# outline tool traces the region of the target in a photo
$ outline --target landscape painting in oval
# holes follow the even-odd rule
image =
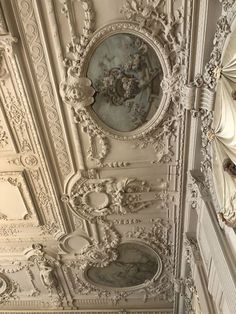
[[[98,117],[108,126],[116,131],[125,132],[133,131],[148,122],[155,114],[160,104],[162,96],[162,91],[160,86],[163,76],[162,67],[155,51],[149,44],[139,37],[135,35],[126,33],[119,33],[106,38],[95,50],[90,60],[86,76],[90,79],[95,90],[95,101],[92,108]]]
[[[88,269],[86,274],[89,281],[96,285],[107,287],[120,288],[131,287],[136,286],[142,284],[147,280],[151,280],[157,273],[160,269],[160,260],[158,256],[152,249],[147,247],[147,246],[136,243],[123,243],[118,248],[118,257],[116,261],[111,262],[108,266],[104,267],[91,267]]]

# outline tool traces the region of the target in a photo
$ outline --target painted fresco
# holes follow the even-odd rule
[[[112,129],[123,132],[129,132],[136,129],[144,124],[152,118],[158,109],[162,96],[160,85],[163,75],[161,65],[157,56],[153,48],[140,38],[134,35],[121,33],[109,37],[100,44],[93,54],[90,61],[87,73],[96,91],[95,102],[92,108],[101,120]]]
[[[118,249],[119,255],[118,259],[115,261],[110,263],[108,266],[101,268],[92,267],[88,269],[87,274],[88,279],[93,283],[100,286],[109,287],[119,288],[130,287],[139,285],[143,283],[147,280],[151,280],[155,275],[160,267],[157,255],[153,250],[143,245],[135,243],[125,243],[120,245]]]

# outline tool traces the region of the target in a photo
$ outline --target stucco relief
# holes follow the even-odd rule
[[[121,11],[126,21],[109,24],[94,32],[95,15],[90,1],[84,1],[83,6],[87,19],[81,36],[77,35],[67,2],[64,3],[63,11],[68,19],[72,40],[68,47],[69,54],[64,63],[66,74],[65,78],[60,85],[61,94],[63,101],[69,103],[74,108],[73,113],[78,128],[88,135],[89,140],[88,157],[101,168],[111,149],[110,137],[123,140],[135,140],[135,147],[143,148],[152,145],[157,155],[155,162],[161,162],[166,163],[171,162],[174,157],[172,141],[176,140],[176,122],[182,119],[180,103],[184,81],[180,68],[185,49],[185,45],[182,39],[182,35],[179,27],[182,21],[183,13],[180,9],[171,14],[163,14],[162,9],[162,4],[137,1],[126,1]],[[81,84],[74,85],[73,96],[71,92],[71,81],[75,75],[78,81],[90,78],[92,86],[87,85],[85,89]],[[171,100],[175,105],[174,110],[170,109],[170,115],[166,114]],[[117,53],[114,59],[114,49]],[[120,42],[124,42],[123,47]]]
[[[92,0],[64,1],[49,1],[51,11],[55,10],[57,22],[61,22],[58,8],[60,4],[69,22],[73,40],[68,49],[75,58],[66,64],[67,76],[61,85],[61,96],[67,107],[71,106],[78,129],[86,133],[89,139],[88,146],[82,148],[83,153],[97,163],[98,173],[97,178],[87,178],[76,183],[62,199],[70,206],[79,219],[89,226],[86,236],[75,236],[71,230],[81,227],[70,222],[71,217],[60,210],[62,221],[54,214],[50,189],[43,184],[44,172],[41,168],[41,160],[38,155],[28,152],[11,162],[22,164],[33,179],[43,221],[48,221],[41,228],[43,236],[56,233],[60,228],[60,224],[66,225],[63,255],[58,255],[62,262],[58,264],[51,259],[44,260],[42,252],[47,248],[40,246],[32,248],[39,258],[28,258],[34,265],[38,277],[31,296],[42,294],[37,289],[37,282],[47,290],[63,298],[60,288],[61,283],[70,286],[70,280],[65,281],[60,269],[64,266],[74,270],[75,289],[79,297],[79,302],[89,305],[98,303],[100,298],[95,298],[91,301],[95,294],[124,302],[129,295],[143,293],[144,299],[153,298],[172,302],[173,290],[171,279],[174,270],[172,246],[168,236],[169,225],[156,221],[150,229],[149,215],[143,219],[144,209],[155,201],[158,205],[156,209],[165,215],[168,208],[157,202],[165,199],[167,192],[153,190],[147,181],[140,179],[138,170],[137,177],[120,176],[104,179],[107,169],[99,169],[105,167],[115,168],[136,167],[129,161],[104,161],[113,146],[113,142],[109,138],[135,141],[140,148],[150,144],[154,147],[157,157],[154,163],[177,161],[174,157],[175,149],[171,144],[179,132],[177,126],[182,117],[172,110],[168,110],[170,98],[176,106],[179,102],[181,80],[178,74],[178,63],[173,72],[169,63],[175,64],[175,53],[180,47],[176,29],[181,16],[171,19],[171,14],[163,14],[151,24],[156,12],[158,16],[163,8],[159,6],[160,1],[153,2],[145,9],[145,1],[132,1],[132,22],[124,22],[107,25],[93,35],[95,13]],[[98,79],[103,85],[97,84],[97,79],[89,76],[92,60],[104,43],[114,38],[117,42],[114,47],[118,49],[124,35],[128,39],[125,52],[135,55],[124,62],[120,59],[113,66],[112,62],[104,75],[104,64]],[[44,16],[40,17],[37,3],[30,0],[19,0],[19,8],[24,30],[32,26],[36,34],[26,38],[27,44],[33,39],[32,49],[39,45],[40,53],[44,50],[40,43],[42,29],[38,27],[46,15],[46,8],[42,9]],[[109,124],[111,119],[102,122],[102,118],[96,118],[97,97],[100,92],[120,112],[117,119],[124,116],[126,120],[123,130]],[[84,7],[84,27],[82,36],[75,36],[76,27],[72,9],[78,6]],[[35,70],[43,64],[45,80],[40,77],[39,86],[40,92],[44,82],[49,95],[51,90],[45,65],[44,54],[43,59],[33,66]],[[61,143],[61,134],[54,134],[54,127],[60,124],[56,118],[48,121],[55,144]],[[78,306],[69,291],[67,300],[63,300],[65,308]],[[110,87],[113,93],[113,86],[106,87],[106,81],[114,78],[116,101],[110,97]],[[67,155],[58,163],[64,168],[63,175],[68,174]],[[46,106],[46,95],[42,95],[45,111],[50,111],[55,106],[53,98],[50,106]],[[114,285],[120,268],[122,272],[122,279]],[[140,226],[124,235],[123,230],[130,230],[132,224]],[[109,286],[109,289],[99,289],[96,285],[100,279],[100,285]],[[92,275],[92,269],[101,270],[100,276]],[[110,214],[117,214],[116,219],[108,223]],[[125,291],[111,293],[112,286]],[[76,277],[79,272],[83,272],[85,281]],[[31,50],[32,59],[37,58],[37,51]],[[141,14],[142,23],[138,25],[136,17]],[[112,281],[106,279],[106,273],[112,273]],[[59,153],[58,160],[65,151],[62,145]],[[73,145],[86,138],[83,134]],[[57,307],[63,306],[59,301],[52,306]],[[69,264],[64,259],[67,255],[71,259]],[[141,103],[140,108],[135,105],[138,99]],[[135,241],[128,247],[128,240]],[[97,231],[91,232],[91,224]],[[150,57],[151,61],[150,66],[146,60]],[[60,234],[56,240],[61,241]],[[118,173],[121,169],[113,169]],[[162,30],[157,34],[158,27]],[[44,243],[48,247],[52,244]],[[162,174],[166,172],[163,167]],[[160,71],[154,71],[159,67]]]
[[[118,180],[114,178],[100,179],[88,179],[84,177],[79,178],[73,177],[66,189],[66,194],[62,196],[62,201],[65,202],[74,214],[91,222],[96,220],[100,217],[105,217],[112,214],[123,215],[130,213],[136,213],[146,208],[156,201],[160,201],[164,209],[168,197],[165,192],[167,188],[166,183],[158,190],[153,190],[148,182],[134,178],[124,178]]]
[[[78,260],[68,261],[64,258],[64,266],[68,279],[72,277],[74,281],[74,287],[76,294],[85,295],[93,294],[111,299],[115,304],[121,301],[127,300],[128,297],[136,293],[141,293],[144,297],[144,301],[152,297],[162,300],[165,299],[171,301],[173,296],[173,261],[171,255],[171,246],[170,232],[171,226],[167,220],[158,219],[153,222],[151,229],[140,227],[135,228],[127,233],[122,242],[113,240],[113,248],[101,243],[101,246],[96,255],[96,262],[91,263],[87,258],[87,263],[81,264],[80,262],[81,256],[77,255]],[[108,258],[104,259],[102,253],[109,252],[114,253]],[[103,261],[98,260],[103,257]],[[91,248],[88,252],[92,253]]]
[[[32,198],[29,191],[29,186],[27,183],[25,174],[21,172],[5,172],[0,174],[0,183],[2,194],[0,197],[0,206],[3,214],[2,219],[15,221],[20,220],[33,220],[35,223],[37,220],[34,205]],[[18,206],[16,211],[16,201]],[[11,201],[10,196],[14,197]]]
[[[38,270],[38,274],[43,285],[47,290],[51,301],[54,306],[58,308],[62,305],[65,294],[62,285],[59,284],[58,277],[58,267],[60,266],[60,262],[58,261],[58,257],[57,253],[53,252],[46,252],[45,247],[38,243],[32,244],[32,246],[24,250],[24,254],[30,263],[28,268],[31,273],[31,268],[29,267],[37,266]],[[36,294],[40,293],[33,281],[33,289]]]
[[[91,85],[91,81],[87,78],[82,78],[77,75],[73,72],[69,77],[67,82],[62,82],[60,86],[60,90],[63,101],[68,104],[75,108],[77,110],[82,110],[93,103],[94,101],[93,94],[94,96],[95,91]]]
[[[162,119],[168,107],[170,98],[170,91],[166,88],[162,93],[162,80],[170,76],[170,65],[168,55],[161,42],[149,32],[139,27],[136,23],[118,22],[105,26],[93,35],[85,47],[82,56],[78,61],[66,59],[66,65],[67,73],[65,78],[60,85],[61,96],[65,103],[70,98],[70,104],[74,109],[75,121],[81,125],[83,131],[88,134],[91,142],[93,138],[98,136],[102,141],[102,151],[106,149],[105,156],[109,153],[109,144],[104,144],[103,142],[108,141],[105,136],[126,140],[143,137],[146,132],[152,130]],[[84,106],[81,106],[81,100],[69,91],[72,79],[75,75],[79,78],[84,80],[89,78],[92,82],[92,86],[95,90],[95,94],[91,91],[87,93],[87,99],[83,101]],[[86,89],[81,87],[77,84],[76,88],[77,92],[80,96],[86,94]],[[92,97],[94,97],[94,103],[92,104]],[[117,53],[114,57],[114,49]],[[101,161],[104,157],[99,157]]]
[[[40,27],[36,17],[34,6],[32,0],[20,0],[15,2],[18,9],[18,13],[21,19],[20,22],[24,32],[24,39],[26,42],[27,49],[29,50],[30,55],[35,77],[37,80],[39,91],[41,95],[41,102],[46,114],[46,118],[49,128],[49,132],[52,138],[54,148],[57,153],[56,157],[60,166],[60,170],[63,176],[70,174],[71,168],[70,159],[67,150],[65,139],[63,133],[63,128],[60,119],[60,115],[57,110],[57,101],[54,96],[53,85],[50,78],[47,61],[46,52],[43,46],[43,41],[40,34]]]
[[[4,149],[8,144],[8,136],[6,132],[1,124],[1,119],[0,121],[0,150]]]

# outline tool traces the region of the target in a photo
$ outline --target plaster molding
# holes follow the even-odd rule
[[[197,126],[198,120],[191,117],[202,119],[203,155],[202,167],[204,178],[196,176],[191,182],[191,208],[199,210],[201,198],[212,205],[211,187],[207,175],[211,168],[210,142],[214,132],[211,127],[211,117],[214,101],[214,89],[210,89],[201,76],[196,76],[193,83],[188,83],[195,65],[203,56],[198,47],[203,45],[196,41],[194,26],[199,25],[198,39],[206,34],[199,35],[202,29],[201,5],[195,4],[194,0],[179,0],[175,2],[170,0],[116,0],[115,11],[111,19],[108,12],[114,8],[110,1],[103,1],[104,9],[100,7],[100,1],[87,0],[48,0],[42,5],[35,0],[11,1],[6,13],[15,15],[11,25],[10,16],[7,17],[8,27],[19,31],[21,45],[14,45],[11,53],[1,46],[3,65],[0,70],[1,104],[15,149],[14,153],[4,153],[4,163],[2,169],[24,170],[36,207],[38,227],[27,224],[10,224],[0,212],[0,236],[5,237],[0,249],[1,259],[16,260],[15,264],[6,266],[4,272],[22,279],[20,298],[3,305],[2,311],[17,310],[59,313],[63,311],[77,313],[168,313],[174,311],[180,294],[174,292],[174,278],[181,273],[180,262],[182,251],[183,214],[186,183],[184,175],[187,165],[194,164],[194,144],[188,149],[188,126]],[[151,122],[133,132],[121,133],[108,129],[92,112],[94,91],[86,75],[91,55],[105,38],[122,32],[137,36],[159,52],[165,72],[164,79],[161,86],[165,97],[163,106]],[[159,277],[154,277],[138,287],[129,289],[101,289],[90,283],[86,271],[91,267],[105,267],[116,261],[120,245],[132,241],[151,248],[161,256],[162,270]],[[24,257],[27,261],[18,261],[21,251],[36,241],[45,245],[30,247]],[[32,74],[33,84],[29,82],[23,71],[24,61],[28,64],[28,69]],[[62,107],[55,81],[61,81],[60,92],[65,108]],[[41,118],[48,116],[50,121],[37,121],[36,112],[42,113]],[[192,281],[184,278],[183,287],[192,289]],[[42,108],[35,107],[28,102],[34,98]],[[191,297],[186,302],[186,312],[191,311]],[[62,62],[68,41],[68,57]],[[123,22],[118,9],[123,4]],[[0,141],[5,130],[0,128]],[[196,108],[200,97],[201,109]],[[161,185],[163,181],[168,182],[168,186]],[[39,130],[41,125],[45,126],[45,130]],[[103,26],[95,31],[98,24]],[[46,145],[52,140],[53,146]],[[60,195],[65,204],[60,203]],[[169,217],[168,221],[159,217]],[[70,171],[74,167],[74,176]],[[60,177],[53,176],[54,171]],[[136,309],[140,306],[147,309]],[[56,168],[65,166],[62,170]]]
[[[40,291],[37,287],[35,283],[35,277],[31,269],[30,268],[29,264],[28,267],[25,268],[27,274],[31,283],[32,287],[32,288],[28,294],[29,297],[36,297],[40,295]]]
[[[185,237],[184,243],[185,249],[186,259],[189,264],[193,264],[191,263],[197,264],[201,264],[202,262],[202,260],[199,246],[196,238],[195,237],[188,234],[186,234]],[[192,268],[192,265],[191,266]]]
[[[231,32],[229,23],[226,15],[222,15],[219,19],[217,23],[215,36],[213,42],[214,47],[212,52],[210,58],[209,62],[206,64],[205,69],[204,76],[203,76],[205,84],[211,89],[215,89],[217,83],[220,76],[221,68],[221,63],[222,53],[225,41],[227,37],[230,33]]]
[[[73,73],[83,78],[85,74],[85,69],[90,55],[98,45],[102,38],[107,38],[107,36],[121,32],[127,32],[136,34],[148,42],[154,44],[162,65],[164,72],[164,78],[162,85],[165,100],[163,100],[164,106],[159,114],[159,118],[155,114],[155,122],[148,123],[147,126],[129,134],[121,134],[107,129],[103,124],[98,121],[90,108],[83,110],[74,110],[75,119],[85,133],[89,135],[90,146],[88,152],[91,159],[96,162],[98,166],[102,166],[105,158],[108,154],[110,150],[110,144],[109,137],[124,140],[135,140],[139,139],[137,147],[142,147],[142,142],[150,138],[149,142],[143,145],[152,145],[157,153],[157,162],[167,162],[171,160],[172,149],[168,140],[164,140],[168,127],[168,131],[172,130],[173,124],[165,116],[170,100],[178,106],[181,97],[181,93],[183,82],[183,78],[180,71],[180,66],[181,60],[184,54],[185,47],[182,36],[179,29],[179,25],[183,19],[181,8],[172,14],[172,4],[168,14],[163,13],[160,3],[146,6],[141,1],[135,1],[131,2],[127,1],[122,8],[122,12],[126,19],[132,20],[132,22],[121,22],[108,25],[99,30],[93,35],[93,28],[88,25],[90,38],[86,37],[83,45],[80,44],[80,39],[75,33],[72,18],[71,9],[66,1],[65,4],[65,13],[69,20],[72,39],[69,51],[74,54],[74,60],[66,59],[65,64],[67,71],[67,77],[61,86],[66,90]],[[96,142],[100,142],[101,148],[100,153],[96,155]],[[155,135],[157,127],[161,130],[166,129],[166,133]],[[165,118],[168,121],[159,127],[160,121]],[[94,8],[90,7],[91,15]],[[63,90],[62,97],[66,99]],[[92,100],[86,102],[89,104]]]
[[[109,153],[111,145],[109,139],[111,137],[115,139],[128,140],[135,140],[140,138],[140,142],[143,140],[155,130],[160,121],[164,116],[170,100],[170,91],[175,84],[171,77],[170,63],[169,63],[168,55],[160,42],[147,31],[139,27],[134,23],[120,22],[107,25],[97,32],[96,32],[87,45],[84,51],[83,58],[76,62],[72,61],[68,62],[67,78],[61,83],[61,95],[65,102],[70,103],[75,109],[73,111],[76,123],[81,127],[82,131],[86,133],[89,137],[90,145],[88,152],[90,159],[96,162],[98,166],[102,166],[105,158]],[[71,82],[75,82],[74,76],[77,82],[80,80],[85,80],[84,77],[89,57],[94,50],[98,46],[100,41],[110,35],[118,33],[119,32],[124,32],[137,35],[150,43],[151,42],[161,61],[164,73],[166,76],[165,83],[163,80],[163,85],[164,93],[161,108],[159,108],[155,116],[155,123],[153,118],[145,127],[138,128],[138,130],[128,133],[122,134],[116,131],[112,131],[108,128],[99,120],[95,116],[89,106],[93,102],[92,97],[94,92],[92,90],[89,86],[82,90],[77,83],[69,83]],[[76,85],[77,96],[70,94]],[[83,104],[86,104],[83,110],[79,109],[81,107],[80,103],[83,98]],[[98,149],[96,147],[99,142],[101,147],[98,154]],[[179,81],[175,78],[175,82]],[[110,166],[109,162],[106,166]]]
[[[213,139],[214,141],[214,130],[212,129],[213,117],[213,112],[207,110],[201,109],[200,114],[201,114],[200,119],[201,117],[201,135],[202,145],[201,149],[203,156],[201,163],[201,169],[206,175],[212,168],[212,150],[211,143]]]
[[[16,187],[18,190],[23,199],[26,210],[23,217],[22,216],[22,220],[32,220],[32,219],[37,221],[34,204],[33,203],[32,198],[30,194],[25,175],[21,172],[7,172],[5,173],[0,173],[0,181],[7,182],[12,185]],[[8,218],[5,214],[5,220],[9,221],[8,220]]]
[[[1,284],[0,293],[0,303],[1,305],[5,303],[10,302],[8,301],[15,297],[15,293],[17,289],[17,284],[13,281],[12,281],[4,274],[0,273],[0,280]]]
[[[100,217],[105,217],[112,214],[123,215],[130,213],[135,213],[147,207],[155,201],[160,201],[164,209],[167,205],[168,193],[164,191],[165,187],[167,189],[165,185],[163,190],[157,191],[152,190],[148,183],[145,181],[139,180],[135,178],[126,178],[118,180],[113,178],[101,179],[89,179],[85,177],[77,178],[70,178],[73,182],[66,189],[66,194],[62,196],[62,200],[65,202],[75,215],[91,222],[96,220]]]
[[[173,274],[172,247],[169,233],[171,228],[170,222],[160,219],[158,219],[153,222],[152,228],[150,230],[143,227],[133,229],[132,231],[126,233],[126,237],[123,239],[123,243],[133,241],[136,243],[144,244],[153,249],[160,256],[162,264],[162,269],[157,276],[154,276],[152,280],[147,280],[144,284],[134,287],[115,289],[117,288],[111,288],[107,289],[96,286],[86,280],[86,277],[84,277],[75,272],[75,280],[76,294],[85,295],[95,294],[96,296],[109,298],[115,304],[117,304],[123,300],[124,301],[134,294],[141,293],[144,298],[144,302],[153,297],[156,299],[165,300],[171,303],[173,296]],[[79,269],[85,270],[88,264],[84,266],[80,264],[79,259],[76,265],[76,261],[64,262],[64,264],[68,270]],[[110,257],[109,261],[105,260],[105,262],[94,263],[91,265],[98,267],[104,267],[112,261],[117,259],[117,255],[114,255],[112,259]],[[104,244],[103,242],[99,247],[99,251],[103,250]],[[97,262],[102,254],[100,252],[100,257],[97,253]],[[119,242],[115,244],[116,248],[120,242]]]
[[[50,76],[48,70],[46,58],[42,42],[41,43],[40,32],[38,24],[34,10],[34,6],[32,0],[21,0],[16,3],[21,21],[25,34],[25,38],[32,60],[34,69],[37,77],[39,89],[41,94],[43,107],[46,113],[47,120],[53,141],[55,150],[57,155],[58,162],[61,170],[64,176],[68,175],[70,173],[71,169],[70,161],[67,150],[64,137],[62,130],[61,123],[57,109],[56,102],[54,95],[52,84],[50,80]],[[31,32],[26,31],[31,28]],[[47,91],[45,94],[45,90]]]
[[[13,56],[14,52],[14,43],[15,45],[18,41],[18,39],[10,34],[6,34],[2,35],[0,33],[0,50],[2,50],[9,56]]]
[[[68,0],[63,0],[63,7],[62,11],[65,15],[67,17],[71,35],[72,41],[67,46],[67,51],[73,53],[74,57],[78,60],[82,57],[85,49],[95,29],[96,15],[96,14],[92,0],[79,0],[79,1],[82,5],[82,7],[84,11],[84,17],[85,15],[83,30],[81,36],[76,33],[74,20],[73,18],[72,9]]]
[[[65,294],[63,289],[59,282],[58,274],[56,269],[60,266],[60,262],[57,260],[58,256],[49,252],[46,252],[42,244],[33,244],[30,248],[26,249],[24,253],[28,260],[32,262],[33,264],[38,266],[39,271],[39,275],[42,283],[48,291],[52,304],[58,308],[62,307],[63,301]],[[38,289],[34,287],[34,294],[40,293]],[[31,277],[31,272],[30,275]],[[32,279],[31,282],[32,284]]]
[[[28,227],[29,227],[29,224],[21,224],[23,223],[17,224],[13,224],[11,223],[10,225],[8,224],[3,225],[3,223],[0,227],[0,237],[3,238],[12,238],[16,237],[18,238],[22,230],[21,229],[23,226]]]
[[[39,158],[36,154],[34,154],[31,151],[21,154],[14,155],[13,157],[9,158],[7,158],[7,161],[9,165],[21,166],[22,168],[27,170],[38,169],[40,165]]]
[[[1,119],[0,121],[0,150],[2,150],[7,146],[9,142],[7,141],[9,140],[8,137],[7,132],[6,132],[1,124]]]
[[[12,261],[14,262],[10,262],[10,265],[6,264],[7,265],[2,265],[0,268],[0,273],[9,274],[13,274],[19,272],[24,269],[25,269],[29,266],[27,261]]]
[[[216,86],[221,74],[221,65],[224,49],[230,34],[231,34],[231,25],[235,16],[236,12],[233,0],[219,1],[222,2],[223,12],[217,23],[215,36],[213,42],[213,50],[209,61],[205,67],[205,71],[203,76],[204,82],[202,89],[200,104],[201,136],[201,142],[202,140],[201,149],[202,153],[201,170],[205,177],[205,182],[211,193],[213,203],[217,212],[219,212],[218,218],[220,224],[224,223],[231,227],[235,227],[235,212],[232,211],[223,213],[220,209],[214,185],[212,170],[212,147],[211,143],[214,139],[215,136],[213,126],[212,128]]]
[[[30,171],[28,173],[32,187],[37,188],[41,191],[37,193],[39,197],[37,201],[45,216],[38,219],[42,221],[47,215],[50,220],[54,219],[53,212],[60,216],[57,201],[53,195],[53,192],[47,166],[46,165],[42,149],[37,132],[35,129],[35,122],[31,114],[27,95],[25,93],[24,82],[18,66],[18,54],[16,53],[13,55],[5,55],[4,67],[9,75],[4,81],[0,81],[1,100],[4,104],[3,108],[14,137],[15,149],[21,153],[20,161],[18,160],[14,160],[17,164],[21,163],[23,167]],[[41,204],[41,196],[45,190],[49,196],[50,194],[48,205],[45,209],[45,204]],[[35,167],[37,162],[40,166],[40,168]],[[16,90],[14,86],[18,86]]]
[[[105,221],[101,219],[99,223],[103,230],[103,238],[100,243],[97,240],[93,239],[90,240],[91,244],[86,245],[81,251],[80,253],[75,255],[76,257],[74,260],[65,262],[66,267],[74,267],[77,269],[86,269],[87,266],[102,267],[107,266],[109,263],[117,259],[117,252],[116,250],[121,241],[121,237],[114,227],[114,225],[110,222]]]

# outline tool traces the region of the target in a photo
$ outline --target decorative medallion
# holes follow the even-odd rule
[[[161,260],[157,253],[149,247],[143,244],[135,243],[122,243],[117,249],[118,253],[118,258],[105,267],[91,267],[87,270],[86,275],[86,279],[93,284],[101,287],[120,288],[124,288],[135,287],[144,284],[148,280],[156,278],[160,275],[162,269]]]
[[[135,35],[127,33],[119,33],[104,39],[92,54],[87,71],[87,75],[91,81],[96,92],[95,101],[92,108],[96,114],[107,126],[118,131],[125,132],[130,132],[141,126],[150,120],[157,111],[161,101],[162,93],[160,86],[163,76],[162,68],[159,60],[154,50],[146,41]]]

